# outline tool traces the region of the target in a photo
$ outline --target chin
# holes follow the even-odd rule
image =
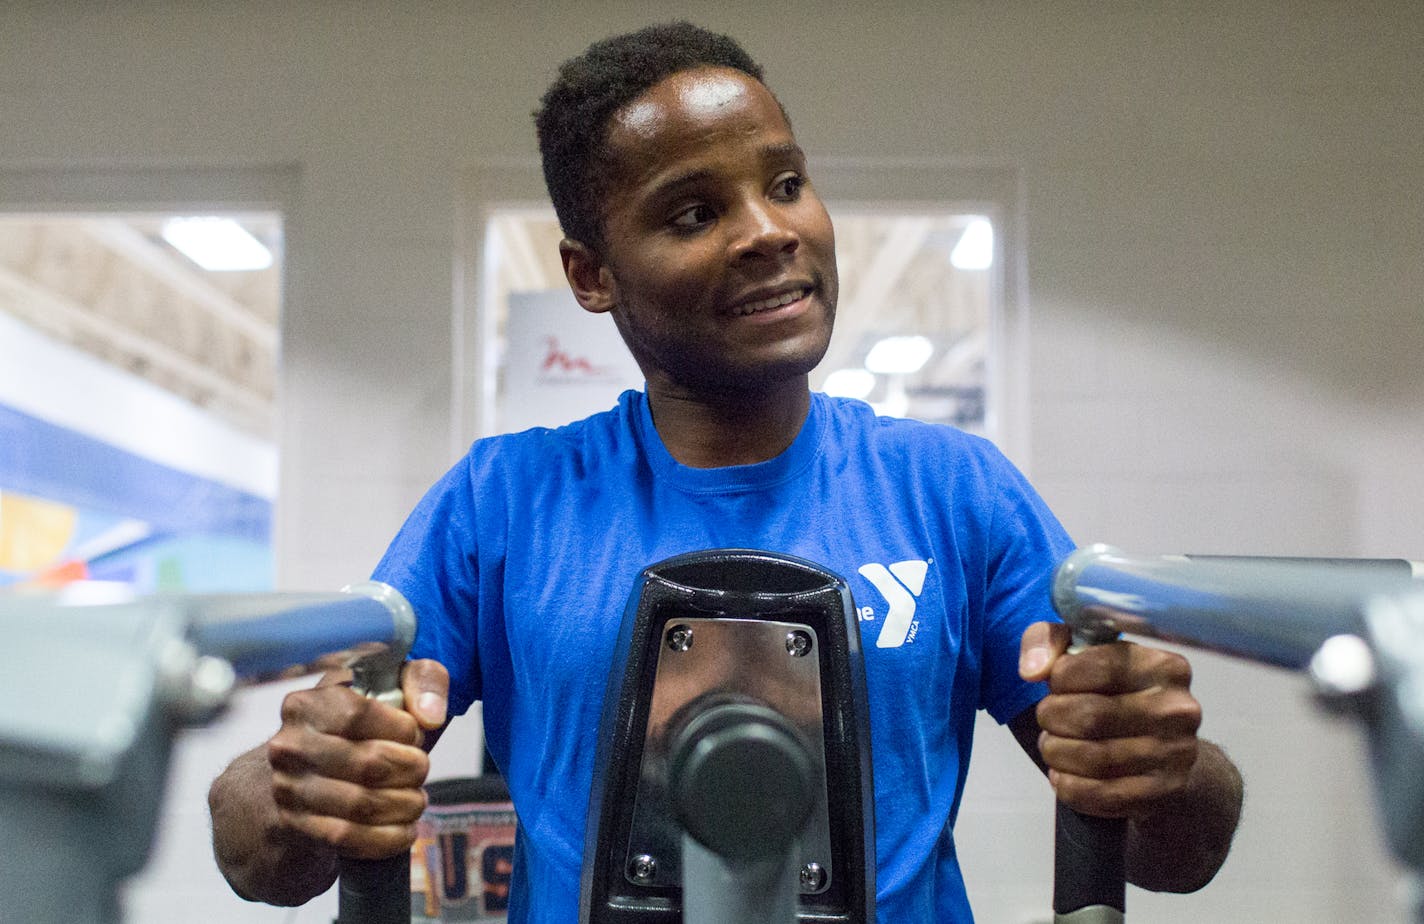
[[[726,371],[721,376],[720,388],[732,390],[743,393],[761,392],[805,379],[820,362],[826,350],[822,349],[814,352],[782,356],[751,366]]]

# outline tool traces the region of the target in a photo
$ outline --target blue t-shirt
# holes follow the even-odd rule
[[[890,924],[972,921],[951,833],[967,771],[976,709],[1006,723],[1046,692],[1016,674],[1020,636],[1028,623],[1053,618],[1048,591],[1053,566],[1072,549],[1069,538],[1021,474],[988,442],[949,427],[878,417],[863,403],[813,394],[807,420],[790,448],[764,463],[713,469],[690,469],[673,459],[655,431],[645,395],[630,390],[614,409],[557,429],[538,429],[479,441],[418,505],[374,573],[406,595],[421,618],[413,657],[436,658],[452,673],[451,708],[457,714],[482,699],[488,748],[507,778],[522,828],[510,922],[560,924],[576,921],[587,809],[603,699],[625,605],[642,568],[677,554],[719,547],[758,548],[807,558],[846,578],[860,612],[869,704],[875,796],[878,918]]]

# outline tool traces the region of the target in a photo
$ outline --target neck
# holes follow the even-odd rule
[[[769,460],[789,447],[800,431],[809,409],[810,396],[806,376],[801,376],[789,382],[780,383],[765,391],[731,393],[710,398],[678,389],[649,387],[647,397],[658,434],[671,455],[681,464],[696,468],[710,468],[757,463]]]

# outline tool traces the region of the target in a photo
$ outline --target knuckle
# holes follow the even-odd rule
[[[351,727],[360,717],[367,701],[346,687],[329,685],[289,693],[283,699],[280,711],[284,730],[296,727],[309,727],[328,732],[340,731]]]
[[[1067,694],[1051,693],[1040,701],[1036,709],[1036,715],[1041,729],[1057,734],[1067,735],[1071,731],[1074,714],[1072,703]]]
[[[392,764],[382,747],[361,748],[353,759],[352,766],[354,781],[364,785],[379,785],[387,781],[392,771]]]
[[[281,701],[280,715],[284,724],[295,724],[301,721],[305,713],[305,702],[309,694],[307,690],[290,692]]]
[[[1199,752],[1198,741],[1194,738],[1178,741],[1171,749],[1167,763],[1171,768],[1180,772],[1185,780],[1185,775],[1196,763]]]
[[[393,813],[395,820],[402,824],[414,824],[423,814],[425,807],[425,801],[423,793],[420,789],[401,790],[401,798]]]
[[[1189,687],[1193,676],[1193,671],[1190,663],[1186,657],[1174,652],[1163,652],[1165,657],[1164,672],[1168,678],[1185,687]]]
[[[1110,733],[1113,722],[1114,709],[1110,698],[1094,694],[1060,694],[1050,696],[1041,701],[1038,713],[1040,726],[1064,737],[1082,739],[1093,739],[1103,737]]]
[[[1110,787],[1100,781],[1073,775],[1060,776],[1057,794],[1061,801],[1078,811],[1095,816],[1110,817],[1117,814],[1117,806]]]
[[[1102,737],[1110,731],[1111,707],[1107,699],[1099,696],[1084,696],[1070,721],[1079,737],[1090,739]]]
[[[1201,704],[1185,690],[1174,695],[1169,694],[1164,697],[1161,706],[1159,719],[1163,727],[1185,734],[1193,734],[1200,726],[1203,716]]]
[[[417,750],[411,756],[409,771],[409,780],[413,785],[418,786],[424,782],[429,773],[430,763],[428,754],[422,750]]]
[[[306,766],[306,760],[295,735],[283,729],[268,741],[266,749],[267,763],[275,770],[295,770]]]
[[[424,779],[423,768],[428,767],[428,757],[422,752],[397,743],[377,740],[369,742],[367,746],[359,749],[353,764],[357,782],[370,786],[393,786],[408,785],[407,781],[418,777],[418,782]]]
[[[356,823],[341,819],[334,819],[326,828],[326,835],[323,839],[333,847],[342,852],[358,852],[364,847],[364,841],[361,837],[361,828]]]
[[[350,821],[368,825],[379,823],[385,813],[384,801],[378,792],[363,789],[353,799],[348,809],[348,817]]]

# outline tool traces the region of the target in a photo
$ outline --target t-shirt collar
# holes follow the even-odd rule
[[[807,416],[793,442],[783,452],[764,462],[715,468],[696,468],[680,464],[666,448],[652,420],[650,405],[644,392],[629,391],[621,399],[631,405],[626,407],[635,429],[635,435],[643,447],[654,476],[686,491],[700,493],[716,493],[750,491],[765,489],[798,476],[812,461],[820,447],[826,418],[823,395],[812,392]]]

